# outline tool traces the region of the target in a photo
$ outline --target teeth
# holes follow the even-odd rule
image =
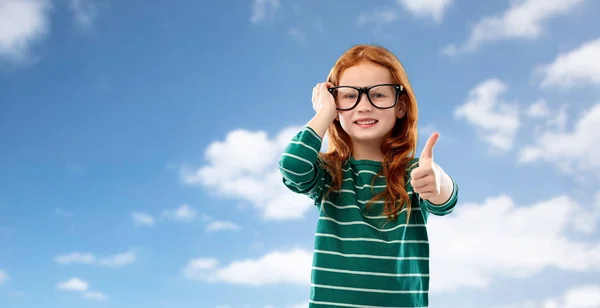
[[[373,124],[377,121],[373,120],[369,120],[371,121],[358,121],[355,123],[363,125]]]

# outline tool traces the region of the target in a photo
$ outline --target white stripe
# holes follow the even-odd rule
[[[419,164],[419,163],[418,159],[417,161],[413,163],[413,164],[408,167],[408,169],[411,169]]]
[[[373,242],[377,242],[387,244],[428,244],[428,240],[397,240],[387,241],[379,239],[373,238],[364,238],[360,237],[356,238],[346,238],[340,237],[336,235],[323,233],[316,233],[315,236],[318,237],[329,237],[334,238],[341,241],[358,241]]]
[[[289,173],[298,176],[304,176],[313,172],[314,169],[312,169],[304,173],[298,173],[290,170],[283,167],[281,167],[279,168],[287,173]]]
[[[379,174],[377,172],[369,170],[361,170],[357,172],[350,168],[346,169],[342,169],[342,171],[346,172],[351,171],[357,176],[362,173],[367,173],[371,174],[376,175],[381,178],[385,178],[385,176],[384,175],[378,175]]]
[[[325,200],[324,199],[323,203],[326,203],[336,208],[341,210],[343,209],[356,208],[360,213],[363,217],[370,219],[386,219],[389,217],[384,215],[376,216],[365,215],[360,207],[356,205],[347,205],[341,206],[337,205],[332,202]]]
[[[352,291],[366,292],[377,293],[403,294],[419,294],[428,293],[428,291],[424,290],[393,290],[371,289],[361,288],[347,287],[335,286],[315,284],[311,284],[311,287],[332,289]]]
[[[369,187],[372,188],[385,188],[388,186],[386,185],[373,185],[365,184],[361,186],[355,185],[354,186],[358,189],[364,189]]]
[[[284,153],[281,155],[291,157],[306,163],[311,166],[311,168],[313,167],[313,163],[310,161],[306,159],[299,156],[287,153]]]
[[[373,186],[365,184],[366,185],[359,186],[355,185],[353,186],[357,189],[364,189],[368,187],[370,187],[375,188],[375,187],[379,188],[383,188],[387,187],[385,185]],[[331,190],[334,192],[342,192],[351,193],[356,195],[356,192],[348,189],[341,189],[337,190]],[[383,203],[386,201],[384,200],[377,200],[379,201],[375,201],[375,203]],[[407,191],[408,196],[409,195],[411,195],[415,192],[411,191]],[[368,203],[368,201],[360,201],[358,202],[364,203]],[[328,185],[325,185],[329,188],[332,188]],[[396,201],[399,202],[400,202],[400,200]]]
[[[383,276],[390,277],[429,277],[429,274],[417,274],[419,273],[414,274],[392,273],[372,272],[356,271],[337,269],[318,267],[312,267],[313,270],[341,273],[361,275]]]
[[[310,303],[321,305],[334,306],[341,307],[362,308],[429,308],[425,306],[423,307],[418,307],[412,306],[408,307],[390,306],[373,306],[359,305],[344,303],[329,302],[319,301],[310,300]]]
[[[302,145],[308,148],[313,151],[318,155],[319,154],[318,150],[317,150],[311,146],[301,141],[291,141],[290,143]]]
[[[337,205],[331,201],[323,200],[323,203],[326,203],[340,210],[345,209],[355,208],[358,209],[363,217],[371,219],[387,219],[388,217],[387,215],[383,215],[375,216],[365,215],[361,208],[357,205],[342,205],[344,206]],[[398,214],[400,214],[407,211],[407,208],[403,208]],[[416,208],[411,209],[412,211],[417,210],[422,210],[418,207]],[[376,202],[374,203],[383,203],[380,201]],[[359,201],[359,202],[363,203],[367,202],[363,202]]]
[[[309,127],[306,127],[302,130],[308,132],[311,134],[320,141],[321,141],[321,137],[314,132],[312,131],[314,130],[307,128]]]
[[[347,258],[368,258],[372,259],[395,260],[421,260],[425,261],[430,259],[427,257],[399,257],[385,256],[377,255],[355,254],[345,254],[333,251],[319,250],[314,250],[315,253],[334,255],[335,255]]]
[[[404,227],[424,227],[427,225],[423,224],[400,224],[394,227],[386,229],[381,229],[363,221],[359,221],[341,222],[329,217],[319,217],[319,220],[328,220],[333,222],[339,225],[355,225],[359,224],[366,225],[376,230],[383,232],[389,232]]]

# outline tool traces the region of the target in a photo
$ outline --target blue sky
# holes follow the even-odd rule
[[[451,216],[430,219],[432,254],[431,307],[467,307],[578,308],[600,307],[600,134],[600,27],[594,12],[600,10],[600,3],[588,0],[463,1],[459,0],[309,1],[153,1],[151,5],[137,1],[87,0],[0,0],[0,306],[9,308],[42,307],[282,307],[306,307],[312,246],[317,213],[307,198],[289,193],[281,184],[276,165],[279,153],[296,131],[312,117],[311,88],[324,79],[336,59],[353,44],[372,43],[386,46],[402,60],[418,97],[422,143],[434,129],[442,134],[435,150],[436,160],[461,186],[460,204]]]

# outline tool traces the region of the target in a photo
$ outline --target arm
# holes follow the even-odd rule
[[[451,213],[454,209],[457,203],[458,197],[458,186],[454,180],[438,166],[441,173],[440,178],[441,180],[440,187],[441,185],[440,192],[437,196],[432,197],[428,200],[419,198],[421,205],[434,215],[443,216]]]
[[[320,165],[318,154],[322,144],[322,140],[329,124],[330,117],[323,113],[317,113],[307,124],[304,128],[297,133],[284,150],[279,161],[279,169],[283,177],[283,182],[286,187],[294,192],[307,195],[314,200],[315,204],[319,204],[325,187],[325,183],[329,180],[329,175]]]

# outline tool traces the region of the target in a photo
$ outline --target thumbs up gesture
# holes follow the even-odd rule
[[[411,184],[415,193],[418,193],[420,197],[433,203],[437,203],[432,201],[437,201],[440,199],[442,192],[442,181],[443,183],[445,173],[438,165],[434,163],[434,159],[433,150],[435,145],[439,138],[439,133],[435,132],[428,139],[419,159],[419,166],[411,171]],[[442,203],[446,200],[443,200],[439,203]]]

